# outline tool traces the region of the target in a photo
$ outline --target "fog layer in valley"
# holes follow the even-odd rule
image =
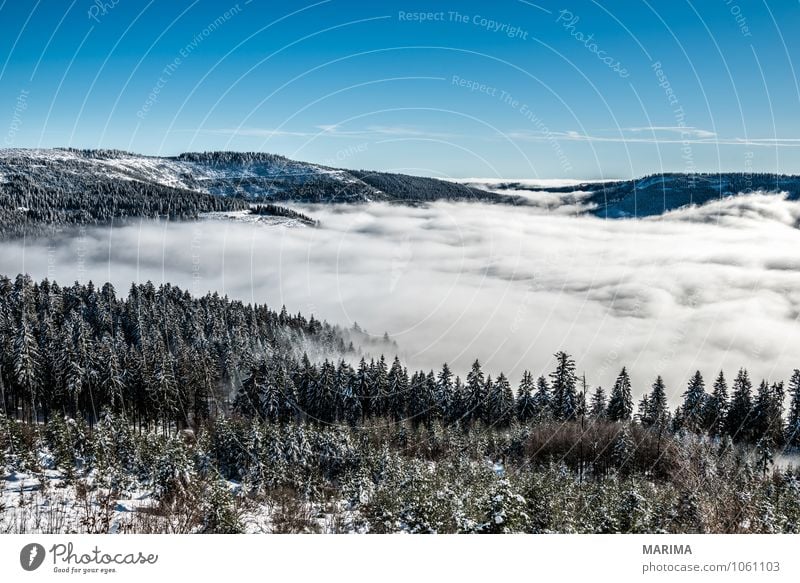
[[[122,295],[133,281],[171,282],[198,294],[213,290],[248,301],[264,302],[350,326],[354,321],[373,334],[387,332],[398,341],[402,355],[413,368],[437,368],[446,360],[461,374],[478,357],[492,375],[502,370],[516,382],[525,368],[537,374],[551,370],[553,352],[563,349],[573,354],[590,384],[608,386],[624,364],[631,370],[637,394],[648,388],[656,374],[664,375],[675,403],[692,371],[702,369],[708,384],[721,367],[731,376],[742,365],[758,378],[785,379],[800,362],[800,229],[800,205],[775,195],[747,195],[700,207],[672,212],[658,219],[614,221],[544,212],[543,208],[441,203],[416,208],[390,205],[302,207],[321,222],[320,228],[286,228],[215,219],[194,223],[143,223],[123,228],[94,228],[58,241],[4,242],[0,272],[12,276],[24,270],[37,279],[47,276],[62,283],[110,280]]]

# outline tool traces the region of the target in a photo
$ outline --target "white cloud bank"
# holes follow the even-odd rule
[[[676,402],[690,374],[700,368],[709,384],[722,367],[731,377],[740,366],[746,366],[756,378],[787,378],[793,368],[800,367],[800,229],[800,204],[774,195],[748,195],[670,213],[659,219],[613,221],[548,213],[540,209],[493,205],[441,203],[417,208],[390,205],[305,207],[304,211],[321,220],[320,229],[288,229],[221,221],[181,224],[144,224],[118,229],[89,229],[84,238],[68,238],[49,248],[46,242],[4,243],[0,272],[12,275],[22,271],[66,283],[76,280],[112,281],[123,294],[133,280],[169,281],[199,294],[212,289],[248,301],[265,302],[347,325],[355,321],[376,335],[388,331],[398,342],[411,367],[438,368],[445,360],[462,373],[477,356],[493,374],[502,370],[516,380],[526,367],[537,374],[551,370],[551,354],[561,348],[573,354],[589,382],[607,387],[624,364],[630,368],[638,394],[648,388],[656,374],[663,374]]]

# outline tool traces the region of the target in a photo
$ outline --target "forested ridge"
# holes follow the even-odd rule
[[[379,356],[353,364],[357,355],[348,332],[307,317],[209,295],[197,298],[170,284],[134,284],[123,299],[109,282],[98,289],[91,283],[63,287],[47,280],[36,282],[20,274],[14,280],[0,275],[0,381],[5,416],[32,421],[46,420],[53,415],[65,415],[94,423],[106,409],[146,428],[161,427],[168,432],[202,425],[214,414],[232,414],[274,422],[310,422],[358,424],[373,417],[418,423],[477,424],[503,428],[514,422],[573,421],[585,416],[616,422],[634,421],[645,427],[657,427],[776,447],[800,445],[800,370],[795,370],[788,383],[789,411],[784,411],[788,393],[784,382],[761,381],[756,389],[745,368],[739,370],[730,385],[721,371],[708,389],[700,370],[690,379],[677,409],[668,407],[667,389],[659,376],[634,407],[629,371],[623,367],[608,393],[600,386],[589,391],[575,373],[575,361],[564,352],[557,352],[554,372],[536,379],[526,370],[515,389],[503,372],[492,378],[476,360],[463,382],[445,363],[439,371],[409,371],[398,357]]]
[[[435,179],[376,172],[352,172],[288,159],[279,155],[257,152],[220,152],[186,153],[171,157],[141,156],[118,150],[84,150],[67,148],[51,150],[0,150],[0,238],[48,235],[68,227],[115,223],[123,224],[133,218],[196,220],[201,213],[245,210],[253,203],[263,203],[261,210],[278,208],[274,202],[331,203],[379,201],[408,202],[441,200],[511,200],[507,197]]]
[[[0,166],[0,238],[10,238],[25,235],[29,236],[48,235],[65,227],[76,226],[89,226],[134,218],[167,218],[173,220],[195,219],[202,212],[240,210],[248,208],[242,200],[223,198],[199,192],[131,178],[123,179],[84,172],[79,160],[40,158],[33,165],[30,156],[5,153]],[[99,151],[82,154],[86,156],[111,156],[114,152]]]
[[[347,332],[315,319],[273,310],[264,305],[250,305],[213,294],[195,298],[168,283],[157,287],[150,283],[131,286],[126,298],[119,298],[111,283],[97,289],[93,284],[65,286],[50,281],[34,282],[27,276],[19,275],[13,280],[0,276],[0,346],[3,355],[0,370],[3,409],[8,417],[44,422],[55,415],[84,419],[93,425],[104,410],[123,415],[132,423],[147,429],[161,425],[177,428],[199,425],[215,413],[224,413],[258,358],[267,358],[278,368],[286,368],[305,352],[340,356],[355,350]]]
[[[629,180],[602,182],[586,182],[574,186],[548,187],[533,186],[513,181],[503,182],[496,187],[502,190],[514,190],[543,191],[555,193],[589,192],[581,202],[592,206],[592,213],[603,218],[642,217],[657,215],[689,205],[700,205],[727,197],[756,192],[776,193],[785,192],[790,200],[800,200],[800,176],[769,173],[743,172],[722,172],[718,173],[660,173]]]

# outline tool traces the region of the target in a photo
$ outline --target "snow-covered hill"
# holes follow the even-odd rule
[[[257,199],[315,198],[311,190],[327,195],[321,200],[344,201],[367,201],[381,198],[381,193],[347,172],[269,154],[245,154],[224,152],[204,154],[184,154],[174,157],[143,156],[115,150],[29,149],[0,150],[0,176],[6,178],[23,173],[32,178],[53,172],[79,174],[84,178],[97,177],[108,179],[137,181],[210,194]]]

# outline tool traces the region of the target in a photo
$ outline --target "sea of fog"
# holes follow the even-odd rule
[[[493,375],[502,370],[516,382],[525,368],[537,375],[552,369],[552,354],[559,349],[571,353],[590,384],[608,387],[624,364],[631,371],[636,393],[648,389],[657,373],[664,377],[675,402],[691,374],[699,368],[709,384],[721,368],[730,376],[745,365],[756,378],[785,379],[800,363],[800,205],[779,195],[738,196],[705,206],[676,211],[652,220],[607,220],[550,211],[554,207],[520,207],[466,203],[438,203],[423,207],[378,205],[297,207],[320,221],[319,228],[289,228],[224,220],[177,223],[142,222],[122,228],[92,228],[57,241],[31,240],[2,243],[0,274],[27,272],[37,279],[47,276],[62,283],[111,281],[122,295],[133,281],[172,282],[197,294],[212,290],[250,302],[265,302],[348,326],[355,322],[374,335],[388,333],[399,343],[401,356],[413,368],[437,368],[446,361],[462,374],[477,357]]]

